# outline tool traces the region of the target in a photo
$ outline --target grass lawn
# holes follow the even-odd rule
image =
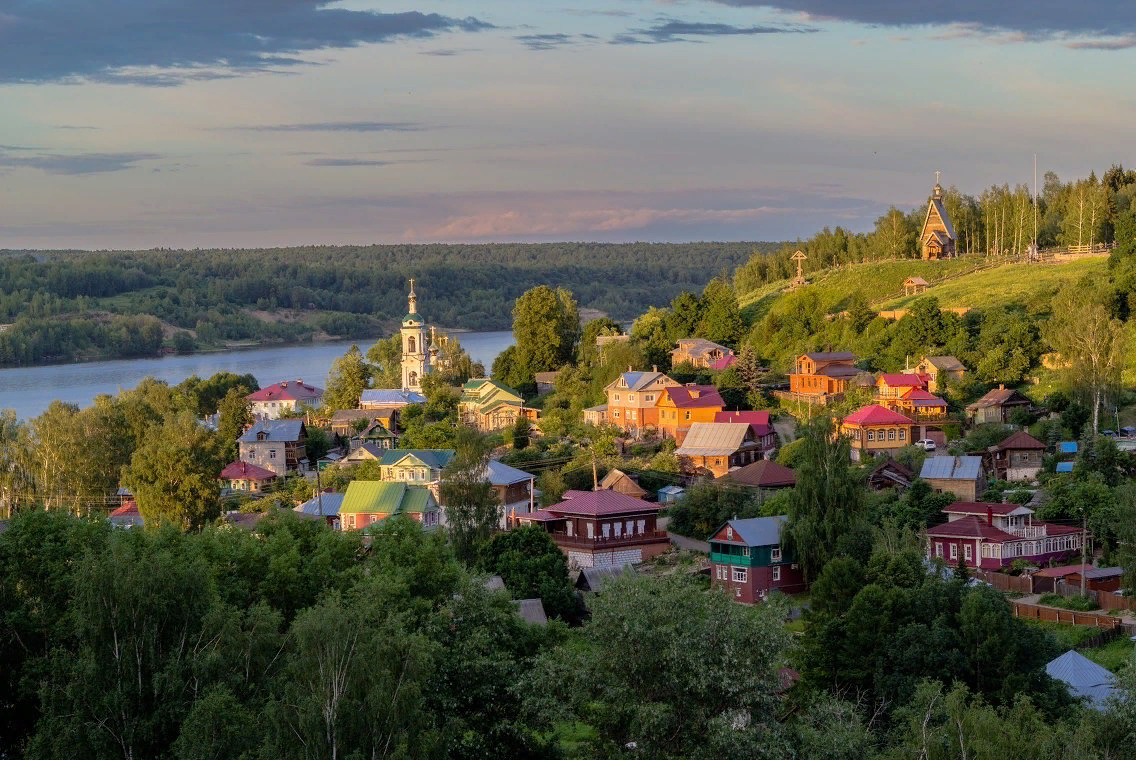
[[[1053,634],[1057,639],[1058,643],[1062,650],[1074,649],[1081,646],[1083,642],[1099,634],[1101,630],[1093,626],[1076,626],[1052,622],[1023,619],[1025,623],[1041,628]]]
[[[1118,672],[1120,668],[1127,665],[1131,658],[1135,645],[1127,636],[1123,635],[1099,648],[1081,650],[1083,655],[1094,662],[1114,672]]]
[[[556,741],[566,757],[570,758],[579,756],[579,752],[587,742],[596,736],[594,728],[582,722],[562,722],[556,724],[553,729],[552,736]]]
[[[937,297],[941,307],[986,307],[1021,301],[1044,312],[1052,295],[1060,286],[1087,276],[1101,276],[1107,268],[1107,258],[1102,257],[1058,264],[1040,265],[1008,264],[959,277],[930,288],[926,294]],[[919,296],[895,298],[872,306],[881,309],[907,308]]]

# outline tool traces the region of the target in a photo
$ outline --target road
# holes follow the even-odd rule
[[[668,537],[678,548],[709,553],[710,550],[709,543],[705,541],[700,541],[682,536],[668,531]],[[666,530],[670,517],[659,517],[657,523],[659,529]]]

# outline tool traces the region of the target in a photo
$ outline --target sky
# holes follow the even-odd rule
[[[176,248],[419,242],[777,240],[806,237],[826,225],[866,231],[891,204],[907,210],[924,203],[939,169],[944,183],[975,194],[992,184],[1032,182],[1033,162],[1068,179],[1136,160],[1129,152],[1136,107],[1129,80],[1136,61],[1136,4],[1114,0],[954,0],[418,0],[323,2],[319,0],[0,0],[0,248]]]

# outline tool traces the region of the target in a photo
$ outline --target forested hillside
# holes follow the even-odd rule
[[[108,356],[150,355],[160,349],[163,323],[167,342],[181,333],[177,349],[234,341],[304,340],[320,334],[367,338],[386,333],[405,312],[407,278],[416,278],[424,315],[432,324],[478,330],[509,329],[514,299],[536,284],[570,287],[581,307],[600,310],[618,320],[631,319],[652,306],[665,304],[683,290],[701,290],[713,276],[728,275],[755,252],[777,248],[773,243],[619,244],[579,243],[476,245],[415,245],[237,250],[60,252],[0,251],[0,323],[12,325],[0,332],[0,367]],[[154,317],[127,322],[122,317]]]

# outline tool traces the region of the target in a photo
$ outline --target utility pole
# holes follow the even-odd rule
[[[598,492],[598,485],[597,466],[595,453],[594,444],[591,452],[592,458],[593,482],[594,486],[593,490]]]
[[[1080,594],[1083,598],[1086,593],[1086,556],[1087,544],[1086,535],[1087,519],[1082,508],[1082,552],[1081,571],[1080,575],[1081,581],[1081,587]]]
[[[1035,253],[1039,253],[1037,234],[1038,236],[1038,214],[1037,181],[1037,155],[1035,152],[1034,157],[1034,215],[1034,227],[1033,240]]]
[[[318,512],[320,517],[324,516],[322,504],[322,491],[319,464],[317,460],[316,467],[317,493]]]

